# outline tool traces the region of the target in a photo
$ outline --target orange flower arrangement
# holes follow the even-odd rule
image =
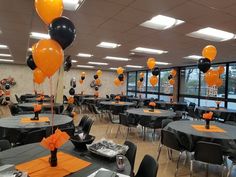
[[[40,112],[42,108],[42,106],[38,104],[35,104],[34,107],[34,112]]]
[[[74,98],[73,97],[69,97],[67,102],[69,103],[67,104],[73,104],[74,102]]]
[[[95,97],[99,97],[99,92],[96,91],[94,94]]]
[[[156,103],[155,102],[151,102],[150,101],[149,106],[155,107],[156,105]]]
[[[121,99],[120,96],[116,96],[115,99],[116,100],[120,100]]]
[[[203,118],[207,120],[211,120],[213,117],[213,112],[208,112],[210,113],[205,113],[203,114]]]

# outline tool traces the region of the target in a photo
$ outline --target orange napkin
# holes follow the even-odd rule
[[[70,137],[66,132],[62,132],[61,130],[57,129],[54,134],[53,134],[50,136],[46,138],[43,138],[43,139],[40,144],[42,146],[45,148],[50,150],[51,151],[56,150],[54,149],[58,148],[68,141]]]
[[[32,177],[63,177],[70,174],[80,170],[89,166],[91,163],[80,159],[71,155],[62,152],[58,152],[57,154],[58,164],[56,167],[51,167],[49,162],[48,161],[48,160],[50,156],[46,156],[27,162],[16,166],[16,169],[28,172],[29,176]]]
[[[31,120],[31,118],[27,117],[23,117],[25,118],[21,118],[21,123],[26,123],[39,122],[50,122],[50,119],[47,117],[39,117],[39,120]]]
[[[143,112],[146,113],[161,113],[160,110],[155,110],[154,108],[154,112],[152,112],[147,109],[143,109]]]
[[[225,130],[224,130],[219,127],[214,125],[210,125],[210,129],[206,129],[205,126],[206,125],[192,125],[193,128],[198,131],[207,132],[223,133],[225,133]]]
[[[208,112],[210,113],[204,113],[203,116],[204,119],[208,119],[209,120],[213,118],[213,112]]]

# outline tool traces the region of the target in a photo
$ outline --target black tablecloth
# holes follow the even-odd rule
[[[185,146],[192,150],[193,150],[197,141],[208,141],[217,143],[221,144],[223,149],[225,153],[232,152],[230,151],[235,150],[236,146],[235,141],[236,143],[236,127],[231,125],[216,122],[212,121],[209,125],[215,125],[224,130],[226,131],[221,133],[211,132],[204,132],[195,130],[192,126],[193,125],[205,125],[205,121],[176,121],[168,124],[166,128],[167,129],[171,131],[176,132],[180,138],[180,139]]]
[[[164,118],[173,118],[175,115],[176,114],[172,111],[163,110],[159,109],[154,109],[160,111],[160,113],[144,112],[144,110],[150,110],[146,108],[145,109],[143,108],[139,108],[137,109],[129,109],[126,111],[127,113],[139,116],[145,116]]]
[[[223,108],[216,109],[215,107],[210,107],[203,106],[195,108],[197,109],[201,112],[210,112],[211,111],[215,113],[236,113],[236,110]]]
[[[25,98],[25,102],[38,102],[37,97],[33,97],[31,98]],[[46,102],[50,102],[50,98],[44,98],[44,100],[42,101]]]
[[[99,103],[102,105],[116,106],[119,107],[130,106],[134,106],[134,103],[130,102],[115,103],[115,101],[103,101]]]
[[[0,153],[1,160],[1,164],[18,164],[30,161],[37,158],[51,154],[50,153],[50,151],[45,149],[38,144],[39,143],[33,143],[35,144],[31,144],[22,146],[1,152]],[[71,142],[68,142],[60,148],[58,150],[72,155],[84,160],[91,162],[92,164],[86,168],[67,176],[74,177],[86,177],[102,167],[105,168],[115,171],[116,171],[116,163],[114,160],[113,162],[103,158],[100,158],[96,156],[94,156],[88,152],[84,153],[82,153],[74,149],[74,147]],[[126,158],[125,160],[125,169],[123,172],[119,172],[130,176],[131,168],[130,164]]]
[[[34,104],[36,103],[20,103],[22,104],[18,104],[18,107],[22,109],[24,111],[34,111]],[[54,103],[54,107],[53,105],[55,111],[59,114],[60,113],[63,111],[63,104],[58,103]],[[45,111],[50,111],[51,109],[51,104],[49,103],[43,103],[42,106],[42,112]]]

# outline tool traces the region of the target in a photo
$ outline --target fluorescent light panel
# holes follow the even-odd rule
[[[111,70],[117,70],[119,68],[110,67],[112,68],[108,68]]]
[[[77,56],[82,57],[84,57],[89,58],[93,56],[92,54],[82,53],[78,53]]]
[[[96,62],[88,62],[88,64],[97,65],[105,65],[103,66],[108,65],[108,63]]]
[[[4,54],[0,53],[0,57],[11,57],[11,54]]]
[[[134,49],[130,51],[142,53],[153,54],[159,54],[168,53],[168,51],[158,50],[160,49],[154,49],[141,47],[137,47]]]
[[[143,68],[143,66],[135,65],[127,65],[124,67],[131,68]]]
[[[63,0],[63,6],[65,10],[74,11],[76,11],[77,10],[79,6],[81,6],[84,0]]]
[[[156,62],[157,65],[170,65],[172,63],[164,62]]]
[[[8,46],[6,45],[0,44],[0,49],[8,49]]]
[[[30,35],[31,38],[38,39],[49,39],[50,38],[49,34],[35,32],[31,32]]]
[[[0,62],[14,62],[14,60],[2,59],[0,59]]]
[[[121,44],[106,42],[101,42],[101,43],[97,45],[97,47],[108,48],[116,48],[122,45]]]
[[[28,51],[32,51],[32,48],[28,48]]]
[[[160,30],[165,30],[171,28],[172,28],[181,24],[186,23],[182,20],[181,20],[170,17],[162,15],[158,15],[149,20],[145,22],[140,25],[148,28],[150,28]]]
[[[202,56],[196,55],[191,55],[183,57],[186,59],[199,60],[201,57],[202,59]]]
[[[76,60],[71,60],[72,63],[76,63],[78,61]]]
[[[132,59],[120,57],[107,56],[103,59],[111,60],[120,61],[128,61]]]
[[[94,66],[88,65],[77,65],[77,67],[82,68],[94,68]]]
[[[236,34],[235,34],[221,30],[209,27],[205,27],[207,28],[198,29],[200,30],[187,34],[187,36],[188,36],[196,38],[200,38],[206,40],[217,42],[220,42],[229,40],[234,39],[236,38]]]

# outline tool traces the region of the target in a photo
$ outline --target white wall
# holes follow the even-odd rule
[[[15,99],[14,95],[16,94],[19,95],[27,93],[33,93],[34,88],[33,83],[33,77],[32,73],[33,73],[28,67],[24,65],[4,64],[0,63],[0,81],[4,78],[8,78],[10,76],[14,78],[16,82],[15,86],[11,88],[11,98],[13,102]],[[85,94],[93,94],[94,92],[94,88],[91,88],[90,85],[91,81],[94,80],[93,77],[96,73],[96,70],[72,69],[68,72],[64,72],[64,87],[65,85],[64,93],[65,95],[69,95],[68,90],[69,92],[70,86],[70,81],[72,77],[76,77],[77,82],[76,93],[79,93],[83,90]],[[126,92],[126,82],[123,86],[119,87],[114,86],[113,81],[116,76],[117,78],[117,73],[115,72],[106,71],[102,71],[103,73],[100,79],[102,83],[102,85],[99,89],[100,96],[106,97],[104,96],[107,94],[116,93],[121,93],[121,91]],[[45,94],[49,94],[49,80],[47,78],[42,85]],[[79,82],[81,72],[86,72],[86,77],[82,86]],[[53,77],[53,88],[55,94],[55,90],[58,77],[58,76],[57,72]]]

